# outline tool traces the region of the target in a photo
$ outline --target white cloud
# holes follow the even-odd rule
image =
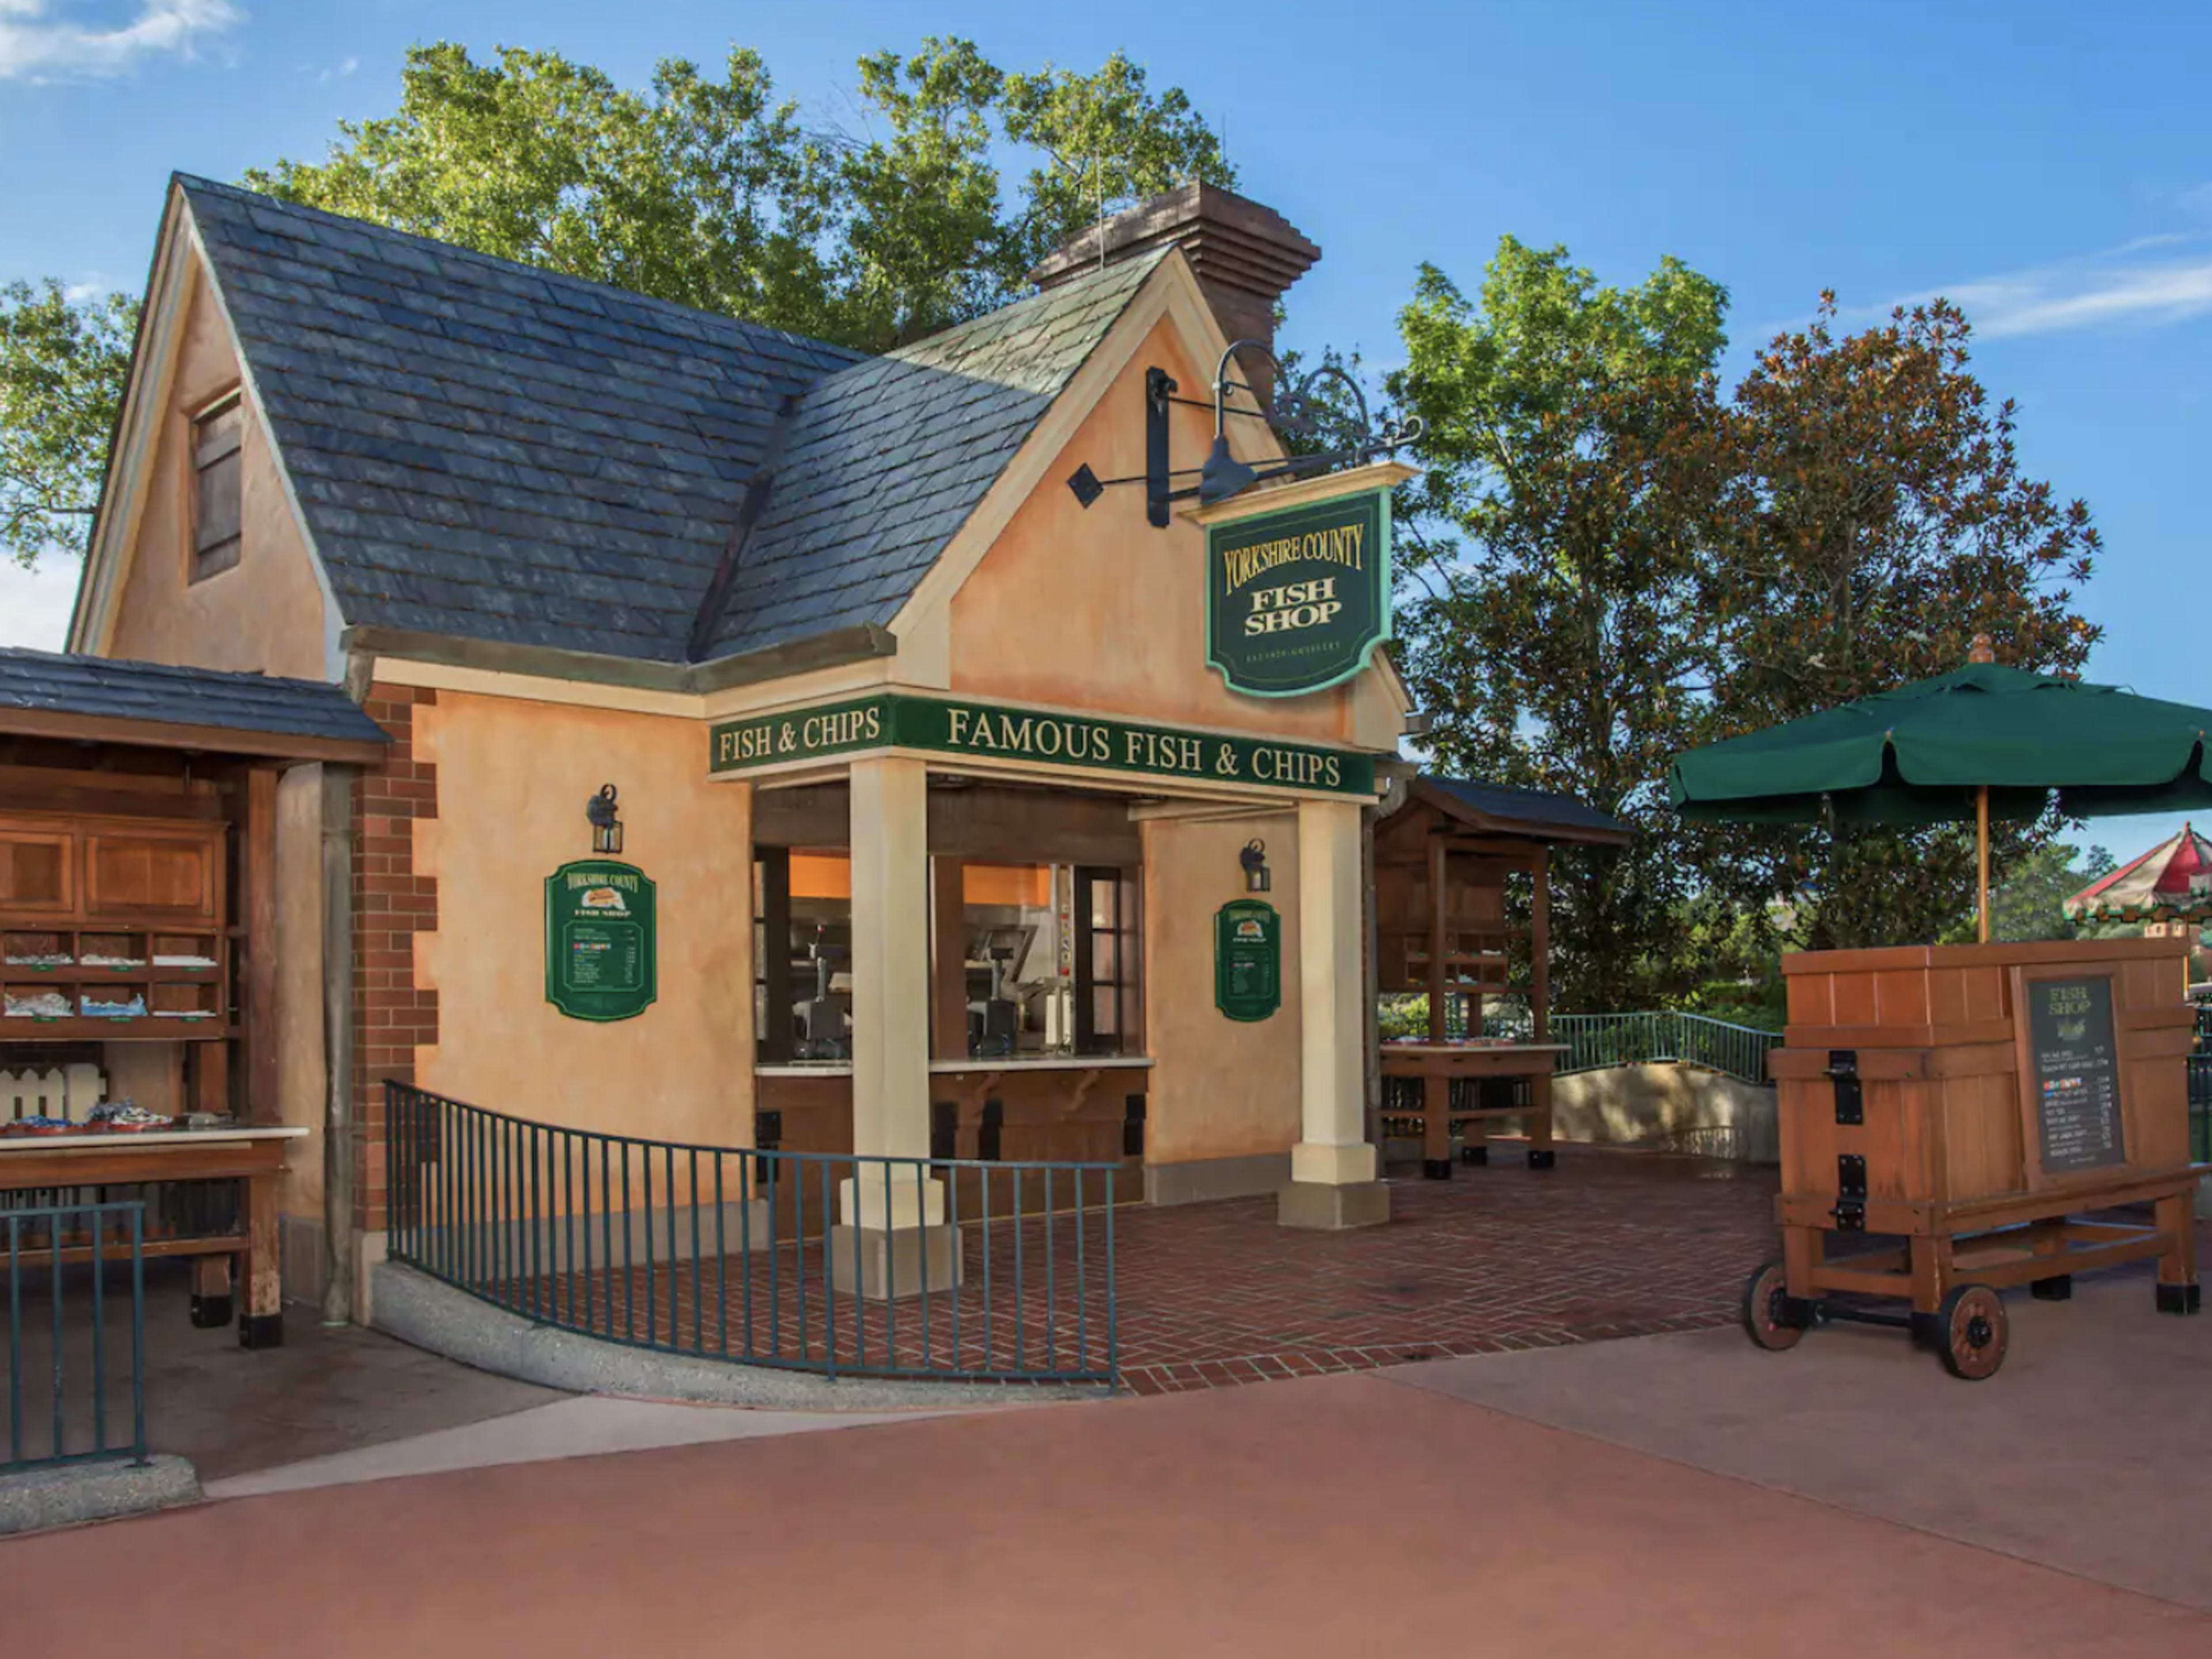
[[[315,76],[319,83],[326,83],[337,79],[349,77],[358,70],[359,63],[357,57],[349,56],[336,65],[322,69]]]
[[[102,27],[52,16],[52,0],[0,0],[0,78],[42,82],[60,78],[108,76],[121,74],[148,56],[173,55],[191,59],[203,41],[223,33],[246,21],[246,14],[228,0],[140,0],[136,17]]]
[[[2212,312],[2212,255],[2202,251],[2206,237],[2167,233],[2138,237],[2110,250],[2082,258],[1937,287],[1875,307],[1848,309],[1848,318],[1886,316],[1895,305],[1912,306],[1942,295],[1960,307],[1982,339],[2039,335],[2130,321],[2153,327],[2180,322]],[[2142,256],[2193,246],[2196,252],[2166,252],[2160,258]]]
[[[82,561],[64,556],[48,556],[29,571],[5,558],[0,558],[0,645],[58,651],[64,648],[82,568]],[[2,9],[13,0],[0,0]]]

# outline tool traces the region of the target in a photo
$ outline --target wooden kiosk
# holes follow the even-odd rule
[[[1985,1378],[2001,1365],[2008,1340],[2001,1289],[2027,1283],[2039,1298],[2064,1299],[2073,1273],[2155,1257],[2158,1309],[2182,1315],[2197,1310],[2185,1060],[2191,1042],[2191,1012],[2184,997],[2184,941],[2163,939],[1894,948],[1785,956],[1789,1017],[1784,1046],[1769,1057],[1778,1094],[1783,1185],[1777,1204],[1784,1255],[1756,1274],[1746,1294],[1746,1328],[1763,1347],[1788,1349],[1825,1317],[1904,1326],[1960,1377]],[[1838,1294],[1905,1299],[1910,1313],[1887,1314],[1827,1299]],[[2133,1204],[2151,1206],[2148,1222],[2099,1213]],[[1869,1250],[1847,1248],[1862,1233],[1888,1241]]]
[[[1627,842],[1626,827],[1565,796],[1424,775],[1410,781],[1404,802],[1378,822],[1374,839],[1378,988],[1384,993],[1427,992],[1429,1027],[1425,1040],[1380,1044],[1385,1117],[1420,1119],[1425,1174],[1431,1180],[1450,1178],[1452,1130],[1462,1130],[1462,1158],[1470,1165],[1487,1163],[1486,1124],[1498,1118],[1519,1117],[1527,1126],[1531,1170],[1553,1167],[1550,1080],[1563,1048],[1548,1041],[1550,848],[1561,842],[1613,847]],[[1516,945],[1527,950],[1531,1030],[1525,1041],[1485,1037],[1485,1001],[1507,994]],[[1505,882],[1522,872],[1532,881],[1527,928],[1509,925]],[[1419,1079],[1419,1095],[1391,1089],[1394,1079]]]
[[[384,733],[335,686],[87,657],[0,650],[0,1210],[136,1198],[143,1203],[144,1255],[192,1259],[192,1321],[212,1328],[238,1317],[241,1344],[259,1348],[282,1342],[278,1184],[290,1146],[309,1130],[279,1121],[277,806],[280,772],[304,762],[363,764],[382,758]],[[94,1260],[94,1242],[69,1236],[40,1242],[66,1261]]]

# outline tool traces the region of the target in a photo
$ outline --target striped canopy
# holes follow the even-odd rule
[[[2063,902],[2064,913],[2075,921],[2212,921],[2212,842],[2185,823],[2177,834]]]

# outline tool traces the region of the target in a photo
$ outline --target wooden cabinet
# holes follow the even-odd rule
[[[0,1042],[141,1039],[208,1041],[235,1035],[225,886],[226,826],[221,823],[24,814],[0,817]]]

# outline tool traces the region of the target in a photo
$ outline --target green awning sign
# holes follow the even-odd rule
[[[1233,690],[1255,696],[1291,696],[1322,691],[1349,679],[1366,666],[1375,650],[1391,637],[1389,491],[1377,489],[1206,526],[1207,661]]]
[[[564,864],[545,880],[546,998],[566,1017],[609,1023],[635,1017],[657,999],[657,926],[655,884],[634,866],[599,859]]]
[[[1231,901],[1217,912],[1215,925],[1216,969],[1216,1000],[1218,1010],[1230,1020],[1249,1023],[1267,1019],[1279,1009],[1281,999],[1280,916],[1273,906],[1258,900]]]

